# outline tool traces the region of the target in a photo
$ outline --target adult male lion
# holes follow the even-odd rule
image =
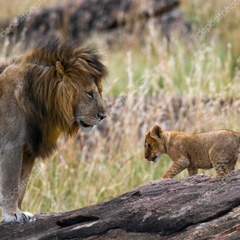
[[[95,52],[85,48],[79,47],[78,44],[71,42],[62,43],[58,40],[51,40],[45,44],[40,45],[31,51],[22,56],[11,61],[10,63],[0,67],[0,182],[0,205],[2,209],[3,219],[7,222],[26,222],[35,220],[34,215],[28,212],[21,212],[21,205],[26,188],[26,184],[33,166],[34,161],[37,157],[44,158],[50,155],[56,147],[56,142],[60,134],[63,133],[70,135],[77,132],[80,126],[85,127],[91,127],[100,123],[106,116],[106,107],[102,97],[102,81],[107,75],[107,69],[100,61],[100,57]]]

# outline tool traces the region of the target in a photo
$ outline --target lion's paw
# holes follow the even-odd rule
[[[4,218],[4,222],[19,222],[23,223],[36,221],[36,219],[32,213],[28,212],[20,212],[22,213],[18,213],[11,215],[5,214]]]

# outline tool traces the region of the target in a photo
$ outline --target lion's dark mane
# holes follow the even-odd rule
[[[52,129],[57,129],[61,132],[71,135],[78,130],[78,126],[74,119],[74,107],[81,93],[90,81],[94,81],[101,92],[101,82],[107,75],[107,68],[100,62],[101,57],[93,50],[79,46],[78,42],[70,41],[63,43],[58,39],[54,39],[44,43],[40,44],[34,49],[22,56],[13,60],[10,64],[27,65],[29,69],[24,77],[21,93],[19,98],[25,112],[26,119],[27,139],[27,144],[32,152],[37,156],[44,157],[52,153],[56,146],[56,142],[55,138],[56,132],[52,132]],[[5,64],[0,70],[4,71]],[[61,69],[58,69],[59,65]]]

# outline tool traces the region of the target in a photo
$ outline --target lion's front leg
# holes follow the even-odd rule
[[[21,212],[18,208],[18,204],[20,189],[20,175],[22,166],[22,162],[23,146],[17,146],[12,142],[7,142],[6,144],[1,146],[0,153],[0,188],[1,192],[0,197],[0,204],[2,211],[3,218],[5,222],[26,222],[30,221],[35,220],[34,216],[30,213],[26,212],[25,213]]]
[[[32,169],[35,161],[35,157],[28,151],[25,151],[23,157],[21,172],[20,178],[19,193],[18,203],[18,207],[21,211],[21,205],[25,194],[29,179],[30,179]]]

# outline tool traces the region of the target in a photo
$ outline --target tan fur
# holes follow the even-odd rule
[[[167,154],[172,160],[173,164],[162,177],[165,178],[172,178],[185,169],[188,169],[189,176],[197,174],[199,169],[208,169],[215,168],[217,173],[217,177],[221,177],[233,171],[239,154],[240,146],[240,133],[235,132],[228,130],[222,130],[203,133],[195,134],[188,134],[183,132],[171,131],[164,131],[156,124],[151,131],[146,134],[145,143],[145,158],[149,161],[156,162],[159,157],[163,154]]]
[[[100,123],[102,119],[106,117],[106,107],[102,97],[102,81],[107,75],[107,69],[100,61],[100,57],[93,51],[85,48],[79,47],[77,43],[70,42],[62,43],[58,40],[53,39],[45,44],[39,46],[22,56],[1,67],[0,82],[0,203],[5,221],[18,221],[22,222],[34,220],[34,216],[27,212],[23,214],[20,210],[28,179],[34,163],[35,158],[39,157],[44,158],[50,155],[56,147],[56,142],[60,134],[63,133],[70,135],[76,133],[80,126],[85,127],[91,127]]]

